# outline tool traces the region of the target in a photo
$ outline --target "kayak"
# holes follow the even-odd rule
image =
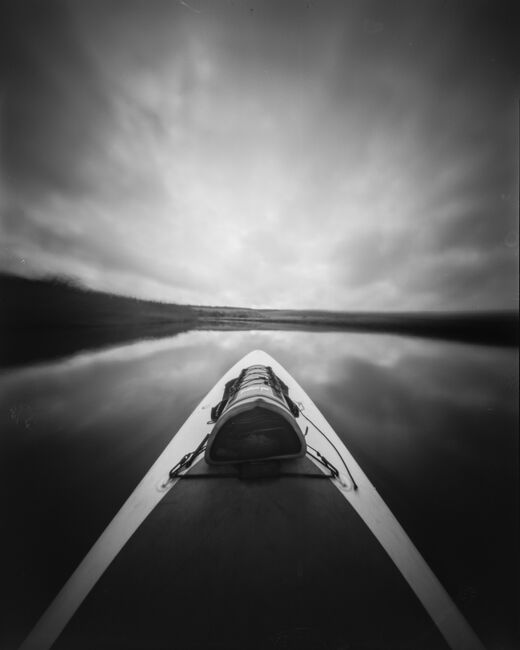
[[[449,648],[464,650],[483,649],[482,643],[349,451],[298,382],[270,355],[257,349],[239,360],[204,397],[120,509],[23,642],[21,650],[100,648],[264,649]]]

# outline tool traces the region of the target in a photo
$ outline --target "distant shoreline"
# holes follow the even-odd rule
[[[513,311],[443,313],[439,312],[401,313],[367,312],[337,312],[321,310],[283,310],[181,305],[148,301],[83,289],[65,281],[44,279],[34,280],[0,273],[0,334],[4,342],[0,353],[0,366],[8,366],[70,354],[80,349],[92,349],[139,339],[169,336],[192,330],[267,330],[371,332],[423,337],[513,348],[519,344],[519,314]]]
[[[385,334],[397,334],[416,337],[433,338],[478,344],[505,347],[515,347],[519,344],[518,327],[518,316],[513,312],[478,313],[473,315],[463,314],[436,315],[364,314],[331,314],[331,316],[310,317],[295,311],[291,316],[271,314],[265,317],[220,317],[214,320],[208,315],[198,321],[199,329],[211,329],[226,330],[241,329],[311,331],[360,332]]]

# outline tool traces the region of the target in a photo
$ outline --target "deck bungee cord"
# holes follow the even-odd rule
[[[324,437],[324,438],[335,451],[338,456],[342,462],[346,470],[351,481],[352,481],[353,489],[357,491],[358,486],[350,471],[346,462],[344,458],[340,453],[337,448],[327,435],[307,416],[304,412],[303,404],[298,403],[299,413],[313,426],[316,431]],[[324,458],[318,451],[317,453],[320,458]],[[333,467],[331,463],[325,459],[324,459],[327,463]],[[311,446],[307,443],[308,447]],[[339,471],[338,474],[339,477]]]
[[[221,401],[212,408],[209,424],[218,425],[220,419],[229,411],[234,416],[229,418],[228,427],[239,421],[240,414],[245,412],[252,413],[262,408],[277,413],[287,418],[286,408],[294,420],[300,415],[323,437],[336,453],[345,469],[354,490],[359,488],[344,458],[331,440],[304,412],[304,407],[301,402],[296,405],[290,397],[288,388],[274,372],[270,366],[255,365],[247,368],[243,368],[237,378],[227,383]],[[264,457],[241,457],[232,464],[232,459],[228,461],[236,470],[232,472],[204,472],[188,473],[194,462],[203,454],[210,465],[219,463],[208,459],[207,450],[210,437],[216,438],[216,433],[212,432],[204,437],[194,450],[186,454],[169,472],[168,479],[159,486],[159,490],[166,490],[177,479],[224,479],[235,478],[239,479],[286,478],[321,478],[339,481],[344,488],[348,488],[348,483],[335,465],[322,453],[305,440],[303,453],[322,469],[319,474],[302,471],[292,471],[282,470],[263,449]],[[261,447],[263,437],[280,428],[280,421],[276,424],[272,422],[270,427],[260,426],[253,417],[240,424],[232,431],[235,444],[240,444],[240,439],[258,440],[257,445]],[[303,435],[307,439],[308,425]],[[295,453],[294,458],[300,457],[301,453]],[[273,403],[273,396],[279,401]],[[232,412],[233,405],[236,412]]]
[[[205,479],[242,479],[247,477],[238,470],[234,472],[202,473],[187,474],[182,472],[187,472],[201,455],[205,452],[208,434],[202,440],[198,447],[184,456],[170,471],[167,480],[159,485],[158,489],[163,491],[169,488],[176,479],[190,480]],[[311,454],[307,451],[306,456],[312,458],[329,470],[329,473],[292,472],[284,471],[277,471],[273,473],[261,474],[254,475],[254,478],[260,479],[265,478],[299,478],[322,479],[337,479],[341,480],[339,470],[318,451],[309,445],[306,445],[316,453],[316,455]],[[355,490],[357,487],[352,479]]]

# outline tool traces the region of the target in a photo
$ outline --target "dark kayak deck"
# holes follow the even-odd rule
[[[175,648],[191,650],[249,648],[257,650],[298,648],[304,650],[394,650],[447,648],[445,642],[404,579],[362,520],[328,480],[283,477],[244,481],[233,478],[182,480],[171,489],[126,545],[80,607],[53,647],[60,649],[136,649]],[[310,461],[303,459],[286,466],[291,471],[320,473]],[[209,468],[201,461],[192,472],[205,474]]]

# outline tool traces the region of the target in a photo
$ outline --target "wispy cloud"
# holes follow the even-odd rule
[[[516,299],[517,239],[517,76],[514,61],[513,4],[474,3],[470,5],[345,2],[297,3],[129,2],[53,2],[48,5],[14,3],[6,11],[1,105],[3,268],[28,273],[67,273],[99,289],[181,302],[346,309],[451,309],[511,307]]]

